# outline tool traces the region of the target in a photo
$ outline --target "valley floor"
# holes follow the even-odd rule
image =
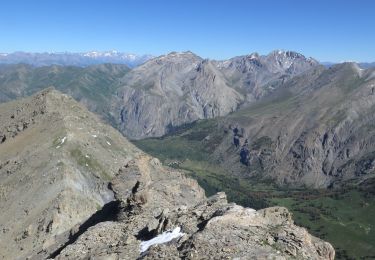
[[[140,148],[156,157],[163,158],[164,164],[188,171],[191,176],[196,179],[205,190],[207,195],[212,195],[219,191],[225,191],[230,201],[249,207],[257,209],[277,205],[286,207],[293,213],[296,224],[307,228],[309,232],[331,243],[335,247],[337,259],[375,259],[375,219],[371,216],[375,216],[375,196],[373,183],[362,187],[349,187],[338,190],[287,189],[278,187],[271,182],[267,182],[230,176],[220,168],[204,160],[197,160],[199,154],[190,154],[187,147],[171,147],[164,141],[162,145],[159,139],[145,139],[136,143]],[[182,161],[182,157],[189,158]]]

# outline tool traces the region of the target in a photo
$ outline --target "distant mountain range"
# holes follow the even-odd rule
[[[375,255],[373,244],[375,236],[366,229],[359,229],[351,224],[353,220],[374,210],[373,196],[375,187],[375,69],[372,64],[345,63],[339,64],[324,64],[296,52],[275,50],[267,55],[251,54],[220,61],[205,59],[191,52],[174,52],[156,57],[148,57],[142,64],[132,65],[108,63],[104,64],[63,66],[71,63],[43,66],[39,63],[25,64],[0,64],[0,102],[6,102],[30,95],[50,86],[69,95],[110,123],[141,148],[159,158],[171,166],[189,171],[211,195],[222,189],[227,191],[230,199],[241,204],[259,208],[283,202],[300,214],[299,221],[305,225],[314,224],[316,234],[325,235],[321,231],[327,231],[329,239],[341,248],[341,260],[346,253],[355,257],[360,249],[363,257]],[[10,102],[0,115],[4,135],[0,135],[0,141],[7,145],[0,153],[25,151],[24,141],[28,139],[27,135],[20,139],[19,144],[13,143],[15,135],[26,128],[38,134],[37,142],[48,137],[44,130],[66,111],[73,110],[66,118],[77,121],[73,123],[89,122],[85,112],[74,110],[76,104],[70,101],[66,103],[56,102],[51,116],[44,118],[45,113],[40,113],[45,120],[40,128],[32,129],[30,118],[39,113],[32,102],[15,106],[18,102]],[[109,141],[114,153],[129,144],[100,138],[98,143],[82,140],[82,147],[95,147],[96,156],[105,160],[99,169],[106,169],[112,153],[100,157],[101,151],[99,147]],[[81,143],[81,133],[77,132],[56,134],[52,131],[49,137],[56,141],[52,150],[58,152],[64,150],[56,147],[75,136]],[[115,55],[92,52],[76,56],[94,61]],[[48,99],[37,106],[43,107],[64,98],[52,91]],[[87,126],[79,126],[78,130],[88,131],[96,139],[95,120]],[[348,249],[346,234],[360,234]],[[85,162],[86,155],[73,150],[71,154],[78,157],[78,163]],[[372,218],[358,222],[360,226],[373,227]],[[70,127],[73,122],[65,120],[55,128]],[[6,170],[10,172],[19,164],[11,163]],[[19,114],[27,121],[12,120]],[[35,147],[48,147],[41,141]],[[356,206],[355,210],[346,208],[348,204]],[[100,128],[98,132],[107,133],[108,129]],[[45,230],[51,230],[47,220]],[[349,198],[357,201],[349,203]],[[89,163],[80,166],[89,167]],[[324,205],[322,199],[328,199]]]
[[[364,63],[359,63],[359,66],[362,68],[375,68],[375,62],[370,63],[368,62]]]
[[[121,52],[114,50],[109,51],[100,51],[78,52],[25,52],[21,51],[10,53],[0,53],[0,64],[13,64],[24,63],[39,67],[42,66],[58,65],[65,66],[76,66],[83,67],[105,63],[124,64],[132,68],[140,65],[151,59],[155,58],[156,56],[149,54],[140,55],[131,53]],[[362,68],[375,68],[375,62],[355,62]],[[328,67],[342,62],[321,61],[320,64]],[[254,54],[239,56],[228,60],[235,59],[239,57],[259,56],[256,52]],[[286,53],[289,51],[277,50],[272,53]]]
[[[354,62],[358,64],[360,68],[366,69],[371,68],[375,68],[375,62]],[[334,63],[336,62],[319,62],[323,65],[327,67],[334,66],[332,65],[339,64],[338,62]]]
[[[78,66],[83,67],[91,65],[106,63],[125,64],[131,67],[137,66],[154,57],[151,55],[139,55],[114,51],[106,51],[104,52],[92,51],[90,52],[75,53],[67,52],[46,52],[40,53],[24,52],[4,53],[0,53],[0,64],[14,64],[23,63],[38,66],[60,65],[67,66]]]
[[[200,119],[213,118],[226,115],[260,100],[286,84],[290,79],[314,68],[322,66],[319,62],[296,52],[276,50],[267,55],[251,54],[220,61],[204,59],[191,52],[174,52],[154,58],[150,56],[144,56],[142,65],[140,57],[113,52],[95,52],[76,54],[36,54],[16,53],[0,56],[15,61],[12,57],[29,57],[29,63],[33,62],[35,66],[28,64],[0,64],[0,102],[8,101],[18,97],[27,96],[49,86],[53,86],[63,92],[71,95],[77,100],[84,104],[92,111],[101,115],[114,125],[125,135],[133,139],[138,139],[146,137],[161,136],[182,125]],[[124,62],[132,60],[133,68],[125,64],[99,64],[84,66],[83,61],[96,63],[117,60]],[[69,64],[76,62],[76,66],[51,65],[47,66],[36,66],[35,64],[52,63],[53,59],[58,60],[62,63]]]
[[[212,118],[225,115],[256,101],[283,85],[285,81],[303,72],[319,65],[317,61],[292,51],[274,51],[267,55],[252,54],[219,61],[204,59],[191,52],[174,52],[151,59],[133,69],[123,64],[109,64],[93,65],[86,67],[56,65],[39,67],[23,64],[0,65],[0,103],[22,96],[27,96],[49,86],[53,86],[62,92],[67,93],[86,105],[89,109],[102,115],[127,136],[134,139],[155,136],[161,136],[179,126],[199,119]],[[95,58],[98,54],[89,54]]]

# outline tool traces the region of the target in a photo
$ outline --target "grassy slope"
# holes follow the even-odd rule
[[[286,206],[294,215],[294,219],[298,225],[306,227],[311,233],[332,243],[337,251],[337,259],[357,259],[361,257],[375,257],[375,195],[356,188],[349,188],[339,191],[289,190],[278,187],[271,183],[252,179],[247,179],[230,176],[221,168],[215,165],[210,159],[210,152],[215,143],[215,139],[221,137],[214,134],[210,141],[202,143],[202,139],[209,134],[213,134],[212,128],[217,126],[215,120],[195,122],[190,128],[186,127],[170,135],[160,138],[155,138],[140,140],[135,142],[141,149],[163,160],[166,164],[189,171],[191,176],[195,178],[206,191],[207,195],[211,195],[219,191],[226,191],[229,200],[248,207],[259,208],[275,205]],[[368,190],[374,189],[375,185],[366,188]]]
[[[56,66],[34,67],[27,65],[19,64],[0,67],[0,86],[1,90],[0,97],[0,102],[30,95],[48,87],[53,86],[60,91],[68,94],[74,97],[78,102],[82,100],[89,109],[101,115],[108,116],[108,111],[111,104],[111,98],[116,92],[118,85],[118,79],[122,78],[130,69],[124,65],[109,64],[95,65],[84,68],[72,66]]]

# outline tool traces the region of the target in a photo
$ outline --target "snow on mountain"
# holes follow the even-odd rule
[[[50,52],[36,53],[24,52],[4,53],[0,53],[0,64],[12,64],[23,63],[30,64],[35,66],[62,65],[70,65],[79,66],[83,67],[96,64],[106,63],[110,63],[125,64],[131,67],[135,67],[139,65],[152,58],[152,55],[135,55],[137,54],[119,52],[115,50],[110,51],[94,51],[78,53],[62,52]]]

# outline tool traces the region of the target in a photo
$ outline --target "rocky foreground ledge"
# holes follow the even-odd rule
[[[52,89],[48,89],[29,98],[0,105],[0,237],[0,259],[235,259],[334,259],[335,251],[330,244],[311,235],[303,228],[294,225],[291,215],[286,208],[274,207],[256,211],[227,202],[226,195],[221,192],[207,199],[203,190],[195,180],[186,177],[183,172],[164,166],[156,159],[144,153],[130,143],[111,127],[104,124],[71,98]]]
[[[233,203],[228,203],[225,193],[219,193],[209,198],[205,198],[204,193],[196,182],[173,170],[164,168],[157,159],[143,155],[122,168],[111,183],[111,187],[115,195],[117,205],[115,211],[115,221],[106,221],[91,227],[75,241],[60,250],[57,255],[52,255],[58,259],[201,259],[334,259],[335,251],[331,245],[311,235],[303,228],[294,225],[291,215],[287,209],[282,207],[272,207],[256,211],[249,208],[244,208]]]

